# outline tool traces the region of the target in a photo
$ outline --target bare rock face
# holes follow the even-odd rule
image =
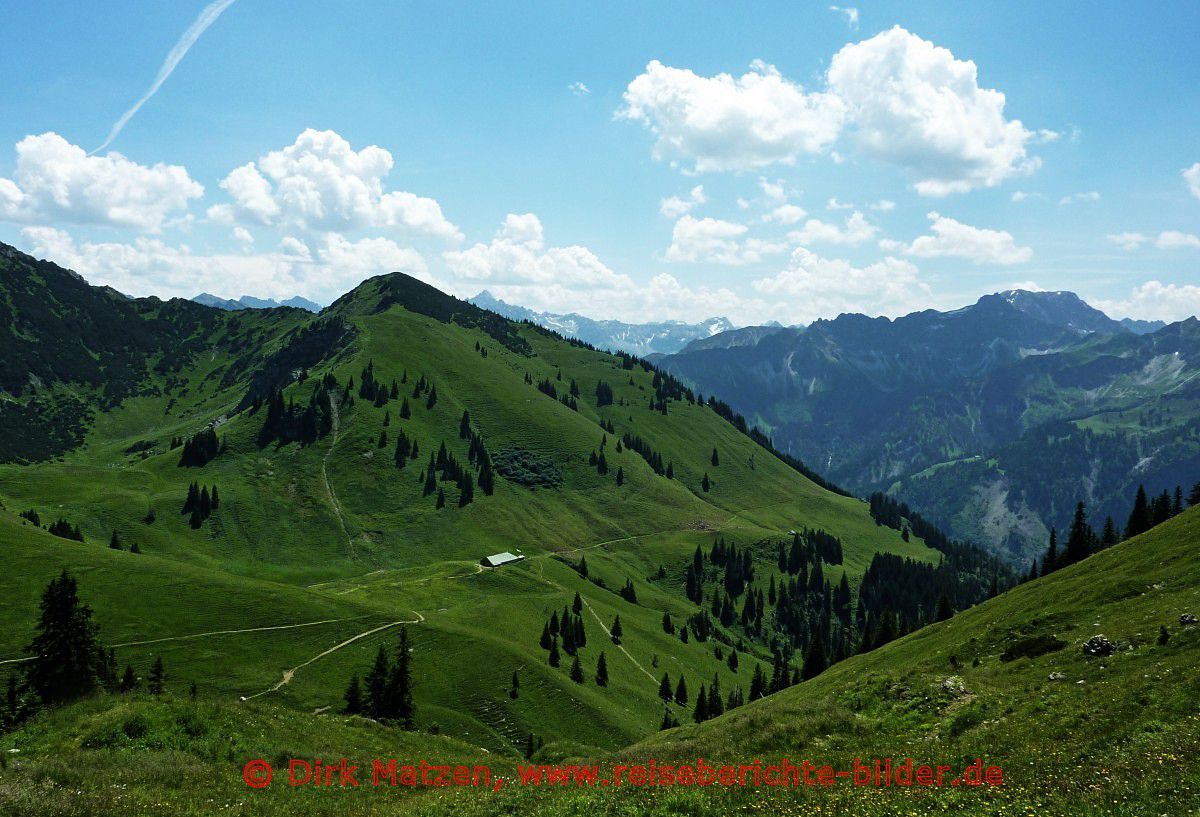
[[[1088,639],[1082,646],[1082,650],[1085,655],[1094,656],[1107,656],[1112,655],[1116,648],[1114,643],[1102,635],[1095,635]]]

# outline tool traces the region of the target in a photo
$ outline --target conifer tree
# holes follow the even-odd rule
[[[403,399],[399,413],[399,417],[402,419],[411,419],[411,411],[408,399],[407,397]]]
[[[407,626],[402,626],[400,630],[395,663],[391,672],[388,691],[394,716],[398,720],[405,731],[412,731],[415,727],[415,708],[412,687],[412,649]]]
[[[615,616],[613,623],[610,629],[610,635],[613,643],[618,645],[621,643],[622,629],[619,616]]]
[[[681,673],[681,675],[675,689],[674,698],[676,704],[683,706],[688,703],[688,690],[684,676]]]
[[[153,695],[162,695],[164,687],[165,673],[163,662],[161,656],[157,656],[153,665],[148,680],[148,691]]]
[[[749,696],[752,701],[762,697],[766,694],[766,681],[761,664],[756,663],[752,676]]]
[[[33,656],[26,669],[26,683],[43,704],[54,705],[81,697],[93,691],[98,683],[98,670],[103,659],[103,652],[98,642],[98,628],[92,620],[92,609],[79,600],[76,581],[64,569],[59,576],[50,582],[42,594],[37,632],[26,651]]]
[[[713,681],[708,690],[708,699],[706,703],[707,716],[710,718],[720,716],[724,711],[724,704],[721,695],[718,675],[714,673]]]
[[[1102,531],[1100,542],[1100,548],[1106,549],[1118,543],[1119,539],[1112,516],[1107,516]]]
[[[138,679],[133,670],[132,666],[127,664],[119,686],[119,691],[125,693],[135,691],[138,685]]]
[[[708,719],[709,715],[707,710],[708,698],[704,685],[701,686],[697,695],[692,717],[694,722],[698,724],[703,722]]]
[[[670,683],[669,674],[665,670],[660,684],[658,693],[660,698],[665,702],[670,702],[673,698],[672,688]]]
[[[117,530],[114,530],[111,537],[109,545],[111,549],[119,550],[123,550]]]
[[[582,684],[584,681],[584,677],[579,657],[576,655],[573,660],[570,670],[570,676],[571,680],[578,684]]]
[[[1057,547],[1057,533],[1055,528],[1051,528],[1048,548],[1045,556],[1043,560],[1042,571],[1042,575],[1046,575],[1056,570],[1059,566],[1059,557]]]
[[[437,496],[435,504],[435,509],[441,509],[445,507],[445,498],[444,489],[439,488],[437,492]]]
[[[616,476],[616,484],[619,488],[625,483],[625,477],[623,467],[619,467]]]
[[[737,649],[732,649],[728,657],[727,663],[731,672],[736,673],[738,669],[739,662]]]
[[[939,597],[936,615],[936,620],[940,622],[945,621],[952,617],[955,614],[948,596],[944,593]]]
[[[520,684],[517,670],[512,675],[509,694],[511,699],[517,699],[519,696],[519,690]]]
[[[218,510],[220,502],[217,486],[214,484],[211,488],[211,510],[214,511]]]
[[[539,644],[542,649],[549,650],[551,646],[551,636],[548,623],[544,625]]]
[[[719,457],[717,448],[714,447],[712,452],[711,459],[711,463],[713,467],[719,466]]]
[[[664,612],[662,622],[663,631],[668,634],[674,634],[675,628],[669,612]]]
[[[345,704],[343,708],[343,713],[350,715],[357,715],[362,713],[363,709],[362,693],[360,681],[358,675],[353,675],[344,694],[344,698]]]
[[[1128,518],[1124,533],[1124,538],[1131,538],[1147,531],[1151,526],[1151,521],[1149,505],[1144,485],[1139,485],[1133,507]]]
[[[1069,534],[1065,554],[1066,563],[1073,564],[1087,557],[1094,548],[1095,535],[1087,521],[1086,511],[1084,503],[1080,500],[1077,504]]]
[[[595,677],[596,686],[605,687],[608,685],[608,672],[605,654],[602,650],[598,656]]]
[[[372,668],[365,679],[366,697],[364,708],[365,713],[371,717],[377,719],[387,717],[388,711],[387,691],[390,668],[387,652],[384,647],[380,645]]]
[[[704,492],[708,492],[710,490],[711,484],[708,474],[705,471],[702,481],[701,485]]]
[[[548,658],[548,662],[551,667],[559,667],[561,659],[559,651],[557,638],[552,638],[552,642]]]

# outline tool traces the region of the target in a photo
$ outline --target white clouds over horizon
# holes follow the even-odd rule
[[[1134,251],[1145,245],[1163,249],[1196,248],[1200,247],[1200,236],[1176,230],[1163,230],[1156,236],[1135,232],[1127,232],[1116,234],[1109,234],[1106,239],[1126,251]]]
[[[786,244],[778,241],[774,242],[747,236],[748,227],[744,224],[708,217],[698,219],[686,214],[675,223],[672,234],[672,241],[665,254],[665,260],[672,262],[697,262],[736,266],[758,263],[768,256],[786,251]]]
[[[1033,172],[1040,160],[1028,155],[1026,146],[1054,132],[1035,133],[1004,116],[1005,94],[979,86],[975,62],[957,59],[952,53],[897,26],[866,40],[846,45],[833,56],[825,76],[826,90],[809,92],[765,62],[755,61],[741,78],[724,73],[705,78],[686,68],[669,67],[654,59],[629,83],[616,118],[643,123],[655,137],[654,158],[678,163],[690,162],[687,172],[742,171],[795,163],[803,156],[821,154],[845,137],[866,156],[900,166],[915,177],[914,187],[920,195],[938,197],[996,185],[1013,176]]]
[[[695,172],[751,170],[776,164],[793,165],[801,155],[819,153],[837,140],[844,116],[844,104],[832,94],[809,94],[800,85],[785,79],[775,67],[757,60],[741,78],[724,73],[706,77],[652,60],[641,74],[630,82],[624,94],[624,106],[616,113],[617,118],[643,123],[655,136],[654,155],[660,160],[692,162]]]
[[[149,232],[159,232],[171,215],[187,212],[190,201],[203,195],[204,187],[191,178],[185,167],[160,163],[149,166],[138,164],[115,152],[93,157],[55,132],[25,136],[15,146],[17,157],[15,171],[11,179],[0,178],[0,219],[21,223],[52,222],[127,227]]]
[[[706,203],[708,199],[702,185],[696,185],[690,191],[686,198],[679,196],[672,196],[661,200],[659,210],[660,214],[669,218],[676,218],[691,211],[695,207]]]
[[[383,238],[369,238],[353,242],[340,235],[329,233],[320,238],[315,254],[299,239],[285,237],[276,253],[198,253],[185,244],[173,245],[156,238],[141,236],[130,242],[79,242],[65,231],[50,227],[26,227],[21,233],[31,244],[33,253],[86,276],[92,284],[109,286],[128,294],[156,294],[163,297],[192,297],[205,290],[228,298],[248,293],[260,297],[286,298],[298,294],[327,303],[367,278],[384,272],[400,270],[436,284],[421,254]]]
[[[222,224],[249,222],[278,228],[322,231],[372,228],[458,241],[464,238],[458,227],[446,219],[437,200],[402,191],[385,191],[383,181],[395,164],[390,152],[374,144],[355,151],[348,141],[332,130],[318,131],[310,128],[302,132],[292,145],[268,153],[230,172],[220,184],[233,201],[215,205],[207,210],[209,219]]]
[[[1130,317],[1135,319],[1177,321],[1200,315],[1200,286],[1188,284],[1180,285],[1151,280],[1132,289],[1128,296],[1111,299],[1097,299],[1092,304],[1114,318]]]
[[[1033,255],[1032,248],[1018,246],[1013,236],[1006,231],[981,228],[968,225],[934,211],[926,214],[930,221],[931,235],[919,236],[907,245],[900,242],[885,240],[880,242],[882,248],[888,251],[899,251],[907,255],[923,258],[952,257],[964,259],[978,265],[1009,265],[1027,262]]]
[[[787,267],[774,275],[754,280],[751,285],[756,292],[783,304],[791,323],[808,323],[816,319],[832,317],[843,312],[861,312],[871,315],[899,316],[928,306],[935,300],[928,284],[921,280],[918,268],[910,262],[890,256],[869,265],[858,267],[845,260],[824,258],[801,246],[794,250]]]
[[[1200,200],[1200,162],[1197,162],[1189,167],[1182,170],[1181,175],[1185,181],[1191,194]]]

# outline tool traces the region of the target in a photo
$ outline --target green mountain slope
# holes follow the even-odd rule
[[[107,314],[148,334],[119,393],[106,393],[108,362],[94,377],[83,369],[47,372],[34,386],[0,395],[11,409],[9,439],[31,442],[0,466],[0,543],[11,556],[4,578],[0,658],[14,668],[32,634],[37,592],[63,567],[79,574],[82,597],[96,608],[104,640],[141,673],[161,654],[176,693],[193,681],[218,702],[254,696],[305,712],[339,706],[344,685],[409,621],[418,653],[420,725],[511,755],[533,732],[551,745],[614,748],[649,734],[663,717],[657,682],[664,671],[695,685],[719,672],[725,687],[746,686],[756,663],[770,670],[773,633],[751,634],[735,621],[706,643],[663,632],[663,613],[681,623],[699,610],[685,595],[685,573],[698,547],[708,552],[719,539],[754,555],[757,588],[780,578],[774,555],[791,530],[820,529],[841,540],[842,558],[824,563],[826,579],[856,583],[878,552],[932,564],[941,556],[914,536],[874,524],[865,503],[821,488],[647,365],[570,343],[531,325],[513,323],[397,273],[370,280],[317,316],[291,309],[225,312],[185,302],[131,301],[80,284],[69,272],[9,254],[3,292],[54,305],[70,290],[75,313]],[[33,370],[45,337],[104,363],[116,353],[55,306],[9,361],[13,371]],[[588,681],[580,686],[568,678],[569,657],[553,668],[538,641],[546,620],[579,592],[588,642],[578,653]],[[442,445],[474,481],[474,500],[462,506],[460,485],[435,467],[433,494],[426,494],[427,464]],[[74,428],[45,446],[33,436],[37,420],[61,406],[73,406]],[[220,503],[207,516],[183,512],[191,484],[219,487]],[[60,519],[80,529],[84,543],[54,537],[17,517],[32,510],[45,526]],[[215,457],[185,466],[190,440],[211,431],[216,435]],[[494,491],[487,495],[470,451],[482,443],[495,467]],[[524,563],[483,572],[480,557],[504,550],[524,553]],[[743,665],[736,674],[714,654],[716,644],[740,644]],[[394,448],[400,434],[418,445],[419,455],[397,468]],[[609,664],[610,686],[602,690],[591,681],[602,649]],[[286,431],[265,440],[276,398]],[[618,615],[625,634],[618,647],[604,633]],[[518,700],[507,694],[514,671],[522,678]],[[366,395],[364,379],[379,385],[387,399]],[[171,310],[199,317],[178,327]],[[646,456],[619,442],[637,437]],[[601,381],[612,391],[610,401],[596,397]],[[637,602],[616,592],[629,583]],[[115,531],[123,551],[106,548]],[[607,474],[591,461],[603,453]]]
[[[1200,784],[1192,759],[1200,745],[1195,666],[1200,650],[1200,625],[1180,626],[1180,614],[1200,609],[1200,509],[1194,509],[1140,536],[871,652],[836,665],[821,676],[697,726],[671,729],[618,753],[591,757],[608,772],[614,763],[691,763],[700,756],[713,765],[791,758],[848,769],[854,758],[892,757],[960,769],[977,758],[1003,769],[1003,788],[873,789],[842,784],[804,789],[519,787],[512,782],[518,760],[492,756],[442,737],[399,732],[355,718],[281,710],[264,700],[246,704],[106,696],[46,714],[0,740],[10,767],[0,777],[0,805],[13,815],[117,814],[156,809],[179,815],[208,814],[214,801],[253,815],[464,814],[821,814],[833,812],[872,815],[1185,815],[1194,807]],[[293,788],[279,785],[251,792],[241,784],[241,767],[248,759],[318,756],[367,761],[377,756],[488,764],[511,782],[499,792]],[[1080,644],[1103,633],[1117,649],[1108,657],[1084,656]],[[546,748],[533,762],[559,763],[570,747]]]

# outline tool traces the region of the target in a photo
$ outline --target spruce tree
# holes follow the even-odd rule
[[[1069,532],[1065,555],[1065,559],[1068,564],[1073,564],[1087,557],[1093,549],[1095,535],[1087,521],[1086,510],[1083,501],[1077,503],[1071,527]]]
[[[737,673],[739,664],[738,653],[736,649],[732,649],[728,657],[727,664],[731,672]]]
[[[954,615],[954,610],[948,597],[943,593],[939,598],[937,607],[936,618],[937,621],[946,621]]]
[[[365,711],[371,718],[380,719],[388,716],[388,703],[387,696],[390,667],[386,649],[381,645],[378,650],[374,663],[365,680],[366,694]]]
[[[548,662],[551,667],[559,667],[561,660],[558,645],[557,638],[552,638],[552,642],[548,657]]]
[[[756,663],[752,676],[750,688],[750,700],[756,700],[762,697],[766,694],[766,681],[761,664]]]
[[[707,473],[705,471],[702,481],[701,485],[704,492],[708,492],[711,486],[711,482]]]
[[[401,726],[404,730],[411,731],[415,728],[415,708],[412,689],[412,649],[407,626],[402,626],[400,631],[395,663],[390,677],[389,693],[395,718],[400,721]]]
[[[344,698],[345,704],[343,708],[343,713],[350,715],[357,715],[362,713],[363,709],[362,693],[360,681],[358,675],[353,675],[344,694]]]
[[[1131,538],[1147,531],[1151,526],[1151,521],[1149,505],[1144,485],[1139,485],[1133,507],[1128,518],[1124,533],[1124,538]]]
[[[613,643],[619,645],[621,642],[622,628],[619,616],[615,616],[613,623],[610,629],[610,635]]]
[[[584,681],[584,677],[579,657],[576,655],[573,660],[570,670],[570,676],[571,680],[578,684],[582,684]]]
[[[544,625],[539,643],[542,649],[549,650],[551,646],[551,635],[548,623]]]
[[[111,549],[119,550],[123,550],[117,530],[114,530],[111,537],[109,545]]]
[[[619,467],[616,476],[616,484],[619,488],[624,484],[625,480],[625,476],[623,471],[623,467]]]
[[[441,509],[445,507],[445,498],[444,489],[438,488],[436,500],[435,505],[435,509]]]
[[[711,458],[711,463],[713,467],[719,466],[719,457],[717,448],[713,447]]]
[[[688,703],[688,690],[684,676],[681,673],[681,675],[675,689],[674,698],[676,704],[683,706]]]
[[[658,694],[661,699],[665,702],[670,702],[673,698],[672,688],[670,683],[669,674],[665,671],[660,682]]]
[[[704,685],[701,685],[700,689],[697,695],[692,717],[695,723],[700,724],[709,718],[707,709],[708,699]]]
[[[509,694],[511,699],[517,699],[519,696],[519,690],[520,684],[517,670],[512,675]]]
[[[26,668],[26,683],[43,704],[54,705],[87,695],[95,689],[98,679],[98,671],[103,655],[97,636],[98,628],[92,620],[92,609],[79,600],[76,581],[64,569],[58,578],[52,580],[42,594],[37,633],[26,649],[33,656]]]
[[[164,690],[165,672],[163,662],[161,656],[157,656],[153,665],[149,676],[148,685],[148,691],[153,695],[161,695]]]
[[[605,687],[608,685],[608,673],[605,653],[601,651],[597,660],[597,664],[595,676],[595,681],[598,686]]]
[[[136,690],[138,683],[138,679],[133,670],[132,666],[127,664],[119,686],[120,693],[127,693]]]

